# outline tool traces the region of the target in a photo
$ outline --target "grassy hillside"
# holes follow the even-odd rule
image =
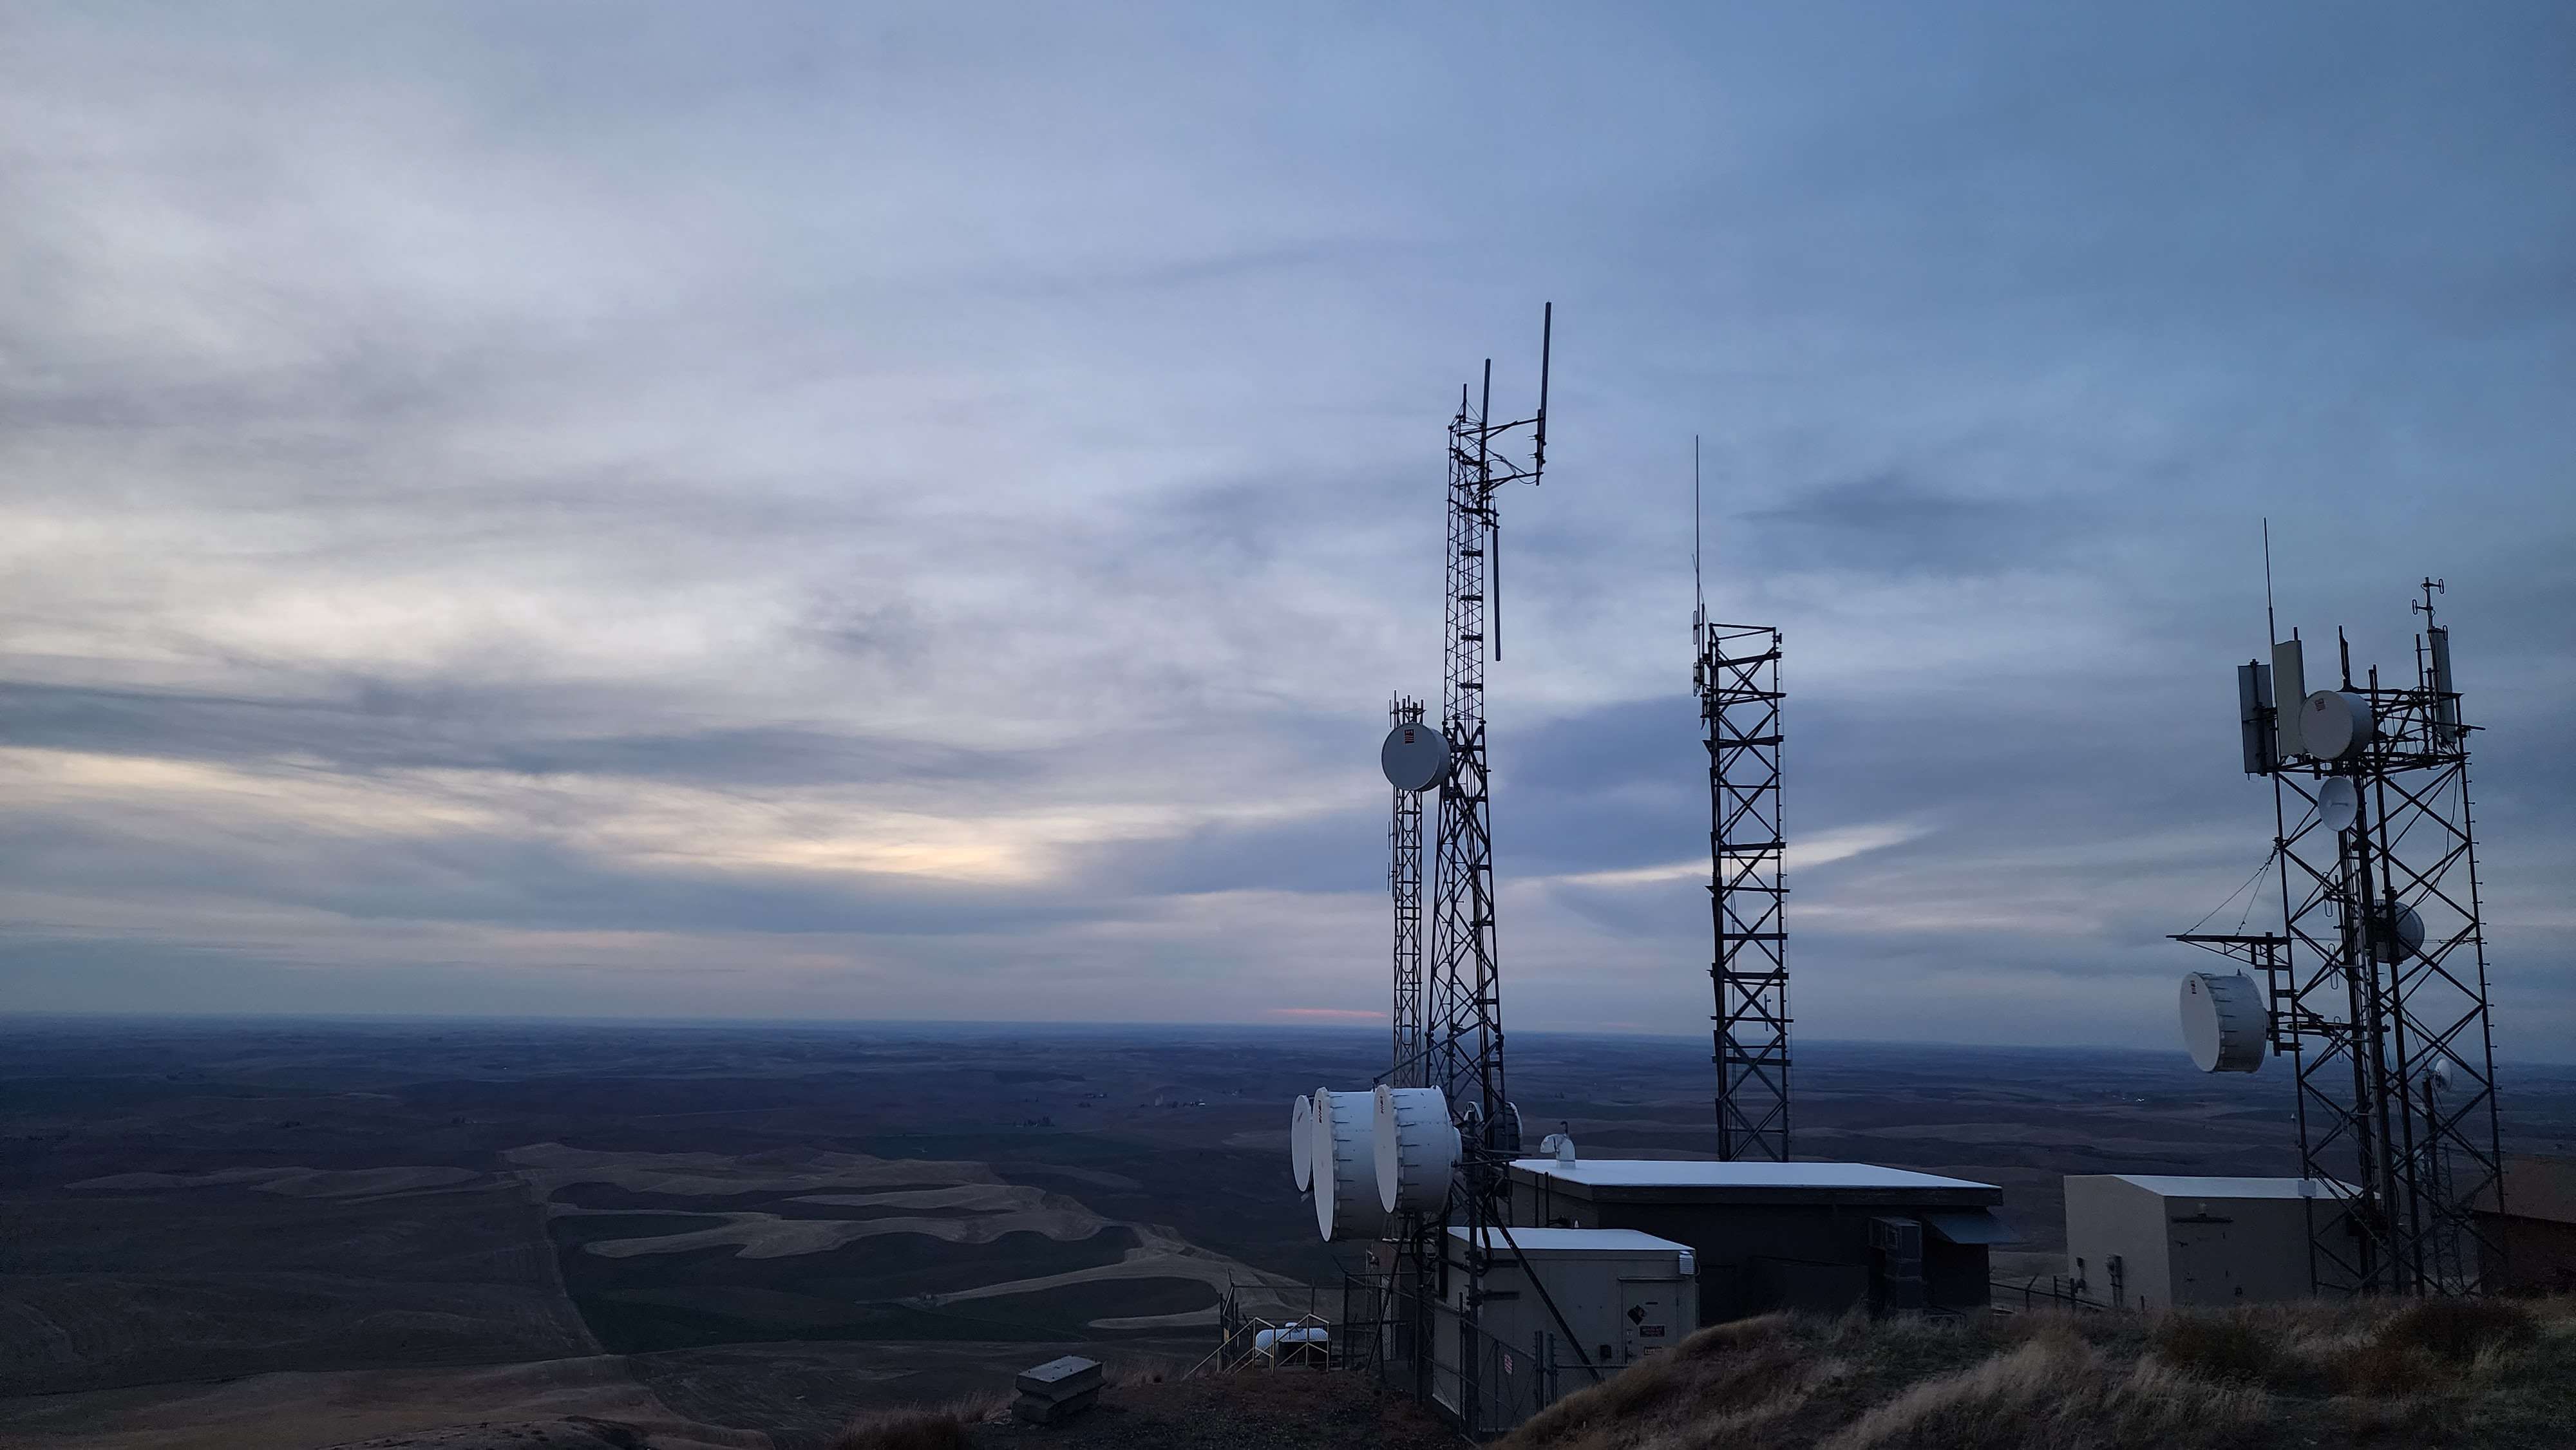
[[[2553,1450],[2576,1442],[2576,1300],[2524,1304],[2490,1301],[2262,1306],[2211,1314],[2022,1316],[1970,1321],[1759,1318],[1703,1330],[1667,1354],[1560,1402],[1507,1440],[1508,1450],[1663,1450],[1811,1446],[1826,1450],[2226,1450],[2297,1446],[2507,1447]]]

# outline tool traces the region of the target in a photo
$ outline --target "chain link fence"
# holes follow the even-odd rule
[[[1597,1375],[1552,1333],[1539,1332],[1526,1344],[1505,1343],[1440,1299],[1423,1296],[1411,1285],[1356,1275],[1344,1279],[1344,1317],[1336,1347],[1336,1364],[1373,1371],[1383,1386],[1409,1394],[1432,1406],[1474,1439],[1497,1435],[1518,1427],[1561,1397],[1594,1382]]]

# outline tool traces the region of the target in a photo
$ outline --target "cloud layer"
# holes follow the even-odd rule
[[[2283,624],[2352,628],[2357,658],[2407,658],[2411,583],[2439,574],[2481,743],[2481,838],[2506,1053],[2564,1056],[2576,1030],[2571,781],[2576,312],[2571,22],[2558,6],[2067,16],[2060,9],[1482,12],[1477,26],[1366,10],[1297,24],[1245,11],[573,7],[15,9],[0,35],[0,1007],[1342,1021],[1385,998],[1384,808],[1372,760],[1388,693],[1436,694],[1441,431],[1460,382],[1492,354],[1501,398],[1531,392],[1539,300],[1559,312],[1549,484],[1507,499],[1507,654],[1492,677],[1507,1013],[1530,1026],[1686,1031],[1706,1015],[1705,772],[1688,685],[1689,437],[1706,435],[1714,607],[1785,630],[1799,1030],[1823,1035],[2166,1044],[2184,930],[2241,882],[2269,844],[2264,801],[2235,771],[2231,665],[2262,647],[2259,521],[2272,519]]]

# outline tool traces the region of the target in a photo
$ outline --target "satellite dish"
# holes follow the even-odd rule
[[[2260,987],[2242,972],[2225,976],[2195,971],[2184,978],[2180,996],[2181,1025],[2185,1044],[2196,1066],[2205,1072],[2253,1072],[2260,1069],[2266,1043],[2266,1014]]]
[[[1292,1175],[1297,1189],[1302,1193],[1309,1189],[1312,1181],[1314,1104],[1312,1098],[1302,1095],[1296,1098],[1292,1107],[1291,1142]]]
[[[2400,903],[2391,910],[2383,909],[2380,915],[2380,929],[2376,934],[2375,953],[2382,962],[2395,963],[2419,954],[2425,939],[2425,927],[2419,914],[2411,907]]]
[[[2359,808],[2359,795],[2352,781],[2337,776],[2326,781],[2319,792],[2315,808],[2320,823],[2327,829],[2338,834],[2350,829],[2357,819]]]
[[[1397,790],[1422,791],[1441,784],[1449,774],[1452,748],[1440,730],[1422,722],[1400,723],[1389,731],[1381,750],[1381,766],[1386,777]]]
[[[2319,759],[2341,760],[2358,754],[2375,736],[2375,723],[2366,703],[2358,696],[2328,689],[2310,694],[2301,706],[2300,739],[2308,755]]]
[[[2422,1075],[2422,1079],[2432,1088],[2447,1092],[2455,1085],[2455,1072],[2464,1072],[2448,1053],[2437,1053],[2433,1061]]]
[[[1451,1119],[1444,1091],[1435,1087],[1398,1088],[1380,1085],[1374,1095],[1374,1166],[1379,1204],[1385,1212],[1436,1212],[1446,1205],[1463,1142]]]

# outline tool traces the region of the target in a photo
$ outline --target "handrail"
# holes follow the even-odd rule
[[[2037,1289],[2038,1274],[2032,1274],[2024,1282],[1990,1275],[1989,1288],[2019,1295],[2021,1299],[2021,1312],[2027,1312],[2043,1304],[2091,1312],[2108,1312],[2114,1307],[2085,1297],[2076,1291],[2073,1283],[2055,1275],[2050,1275],[2050,1287],[2045,1290]],[[2008,1305],[1997,1303],[1992,1306],[2000,1312],[2011,1312]]]
[[[1324,1330],[1328,1355],[1332,1322],[1311,1310],[1284,1320],[1273,1320],[1257,1316],[1244,1316],[1223,1329],[1218,1344],[1182,1374],[1182,1378],[1195,1377],[1214,1363],[1217,1373],[1229,1372],[1263,1356],[1256,1346],[1262,1331]],[[1268,1357],[1274,1365],[1279,1356],[1275,1347],[1285,1341],[1273,1340],[1274,1350]],[[1228,1319],[1233,1317],[1230,1303],[1222,1309]],[[1299,1344],[1314,1343],[1300,1340]]]

